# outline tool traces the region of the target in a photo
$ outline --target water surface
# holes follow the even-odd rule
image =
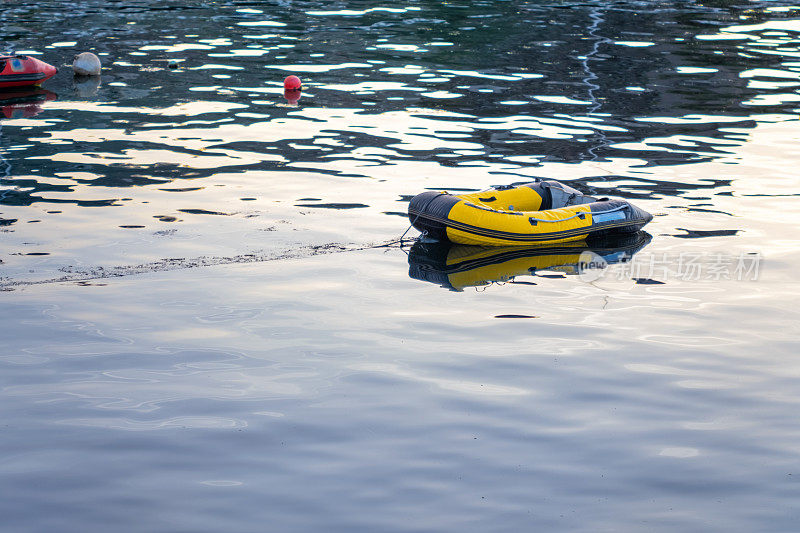
[[[16,531],[677,531],[793,531],[798,518],[796,314],[799,140],[800,10],[785,2],[547,2],[397,3],[331,2],[36,2],[4,2],[3,44],[58,66],[62,71],[36,93],[0,95],[0,217],[2,312],[0,478],[4,524]],[[603,249],[486,252],[397,246],[409,197],[426,189],[465,191],[537,178],[561,179],[587,193],[622,197],[657,215],[640,240]],[[74,53],[97,52],[105,66],[101,80],[72,80],[68,67]],[[281,80],[290,73],[302,77],[305,87],[297,104],[285,100]],[[579,272],[579,257],[603,258],[606,268]]]

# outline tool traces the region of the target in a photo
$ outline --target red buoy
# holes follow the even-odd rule
[[[289,75],[291,76],[286,77],[284,81],[284,88],[287,90],[300,90],[302,86],[301,81],[298,77],[294,75]]]

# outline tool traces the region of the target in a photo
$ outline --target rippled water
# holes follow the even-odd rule
[[[54,63],[61,71],[39,91],[0,93],[0,277],[2,308],[0,480],[3,524],[12,531],[795,531],[798,517],[798,456],[797,262],[800,77],[800,8],[784,2],[469,2],[215,2],[6,2],[0,36],[4,47]],[[553,177],[592,194],[624,197],[657,216],[633,241],[532,250],[397,245],[410,197],[426,189],[473,190]],[[84,50],[96,51],[105,65],[101,80],[72,80],[70,58]],[[281,80],[291,72],[303,78],[305,88],[296,104],[285,99]]]

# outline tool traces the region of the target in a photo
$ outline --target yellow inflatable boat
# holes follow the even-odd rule
[[[626,201],[591,197],[557,181],[549,180],[529,183],[515,187],[496,187],[482,192],[454,195],[444,192],[426,191],[414,197],[409,204],[408,215],[412,225],[429,238],[462,244],[490,246],[549,244],[581,240],[590,235],[605,235],[636,232],[653,219],[652,215]]]
[[[496,282],[511,282],[527,284],[536,284],[531,281],[515,280],[519,276],[586,275],[592,280],[603,272],[595,269],[603,269],[612,264],[630,262],[633,256],[650,242],[651,236],[644,231],[631,234],[619,235],[593,239],[590,243],[580,241],[544,246],[485,247],[461,245],[444,242],[417,242],[411,248],[409,254],[409,274],[411,278],[434,283],[453,291],[461,291],[469,287],[483,286]],[[540,274],[547,271],[553,274]]]

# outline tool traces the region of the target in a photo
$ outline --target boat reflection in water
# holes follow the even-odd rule
[[[448,242],[417,242],[411,248],[409,255],[409,276],[414,279],[431,282],[453,291],[460,291],[468,287],[489,285],[494,282],[509,282],[522,275],[536,275],[540,271],[553,271],[569,275],[581,275],[588,280],[597,279],[603,268],[610,264],[627,262],[651,241],[651,235],[642,231],[632,234],[585,241],[571,242],[541,247],[524,246],[504,247],[483,247],[453,244]]]
[[[9,119],[30,118],[37,115],[43,110],[42,104],[55,100],[57,97],[56,93],[37,87],[20,87],[18,88],[4,89],[0,90],[0,119]]]

